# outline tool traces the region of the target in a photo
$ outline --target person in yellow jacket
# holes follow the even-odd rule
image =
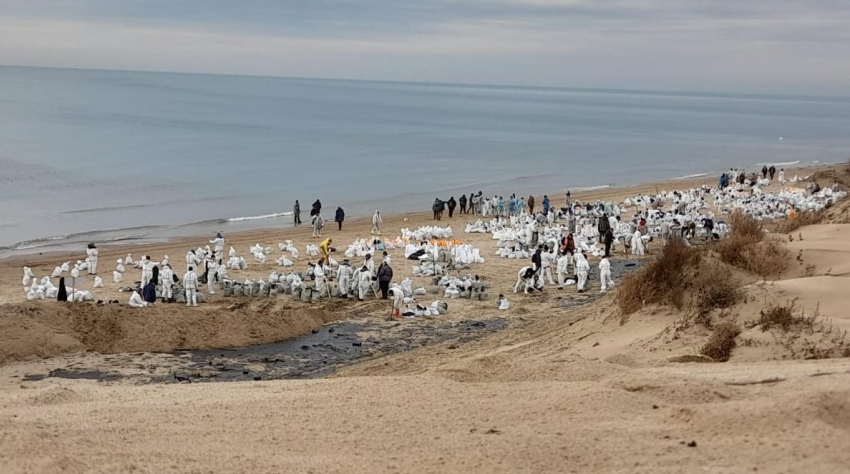
[[[319,248],[321,258],[326,262],[330,261],[329,260],[330,246],[332,243],[332,238],[328,238],[320,243]]]

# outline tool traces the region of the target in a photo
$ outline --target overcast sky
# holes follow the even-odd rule
[[[850,0],[284,0],[0,0],[0,64],[390,80],[645,89],[850,95]]]

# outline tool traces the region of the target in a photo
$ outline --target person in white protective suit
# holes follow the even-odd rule
[[[549,284],[555,286],[553,275],[552,267],[556,260],[556,256],[553,249],[551,249],[546,246],[541,256],[542,266],[542,275],[547,279]]]
[[[358,297],[359,301],[364,301],[366,296],[368,292],[372,287],[372,277],[371,273],[368,268],[364,265],[360,270],[359,278],[358,283]]]
[[[186,262],[187,266],[196,267],[201,264],[203,260],[200,256],[196,255],[195,250],[189,250],[186,255]]]
[[[609,287],[610,288],[614,286],[614,282],[611,276],[611,266],[610,262],[607,258],[603,257],[599,263],[600,276],[601,288],[600,292],[605,293]]]
[[[557,259],[557,275],[559,288],[563,289],[566,281],[566,277],[568,273],[571,257],[569,253],[566,253]]]
[[[366,254],[365,259],[363,266],[369,270],[370,276],[375,276],[375,267],[374,262],[371,257],[371,254]]]
[[[537,290],[535,287],[535,278],[536,272],[532,266],[527,266],[520,269],[517,275],[518,276],[517,281],[514,288],[514,293],[517,293],[521,287],[524,287],[524,293],[528,294],[530,290]]]
[[[195,267],[189,266],[183,277],[183,283],[187,306],[197,306],[198,277],[193,268]]]
[[[324,259],[320,259],[316,266],[313,268],[313,272],[315,284],[315,290],[323,297],[327,291],[326,287],[324,265],[325,264]]]
[[[401,311],[403,304],[404,297],[404,293],[402,289],[398,287],[394,287],[389,289],[389,295],[392,301],[392,319],[398,319],[401,315]]]
[[[590,268],[589,263],[581,251],[576,254],[576,273],[578,281],[577,282],[577,291],[580,293],[584,292]]]
[[[215,253],[215,257],[219,259],[223,258],[224,255],[225,241],[221,233],[217,233],[216,238],[210,241],[210,244],[213,244]]]
[[[141,264],[141,269],[142,273],[141,278],[142,283],[141,286],[144,287],[152,279],[153,275],[153,267],[156,265],[150,260],[150,256],[144,256],[140,262]]]
[[[169,264],[165,264],[162,270],[160,275],[162,287],[161,291],[161,295],[163,303],[172,301],[173,295],[173,272]]]
[[[372,218],[372,229],[371,233],[374,235],[381,235],[381,230],[383,222],[380,212],[376,210]]]
[[[643,255],[646,253],[645,246],[640,230],[636,230],[633,235],[631,241],[631,247],[633,255]]]
[[[211,295],[215,294],[214,290],[214,286],[218,272],[219,265],[216,261],[214,256],[211,256],[205,259],[205,264],[207,279],[208,293]]]
[[[336,276],[338,281],[339,287],[340,297],[347,298],[351,285],[351,280],[353,272],[350,266],[348,259],[344,259],[342,263],[338,267]]]
[[[321,214],[317,214],[311,217],[312,223],[311,221],[313,232],[312,237],[317,238],[321,238],[321,231],[324,224],[324,219]]]
[[[783,168],[780,168],[778,179],[780,183],[780,184],[784,186],[786,183],[785,172]]]
[[[135,308],[142,308],[147,307],[148,303],[144,301],[138,290],[134,290],[132,293],[128,302],[128,306]]]
[[[94,243],[89,243],[87,249],[87,257],[86,262],[89,264],[88,269],[89,274],[93,275],[97,273],[98,256],[98,250]]]

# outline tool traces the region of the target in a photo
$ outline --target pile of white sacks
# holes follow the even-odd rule
[[[477,247],[467,244],[461,244],[455,245],[449,242],[445,248],[427,242],[417,244],[411,243],[406,245],[404,250],[405,258],[409,259],[413,256],[419,254],[416,258],[420,263],[412,268],[414,276],[430,276],[441,275],[447,270],[457,270],[467,268],[471,265],[485,261]]]
[[[72,278],[79,278],[80,268],[77,266],[70,268],[70,261],[56,268],[60,270],[58,273],[55,269],[51,276],[44,276],[39,279],[34,274],[30,267],[24,266],[23,271],[22,285],[26,296],[27,301],[49,300],[53,300],[57,299],[59,288],[53,284],[51,278],[60,278],[64,272],[68,272]],[[73,284],[66,284],[66,289],[68,297],[68,301],[78,302],[89,301],[94,301],[95,299],[90,291],[74,288]],[[94,288],[99,288],[103,286],[102,280],[98,277],[94,278]]]
[[[449,239],[453,237],[453,232],[450,226],[443,227],[433,226],[424,226],[412,231],[406,228],[401,229],[401,235],[403,239],[415,241],[432,240],[436,239],[441,240]]]

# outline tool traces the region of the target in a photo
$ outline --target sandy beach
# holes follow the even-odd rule
[[[22,267],[27,264],[39,278],[64,261],[84,260],[84,250],[13,256],[0,262],[0,464],[8,473],[183,472],[505,472],[848,472],[850,461],[850,358],[838,349],[822,357],[827,338],[833,345],[850,327],[846,287],[850,273],[850,215],[844,202],[824,222],[771,236],[788,248],[788,267],[779,278],[766,279],[740,269],[733,273],[746,297],[716,320],[737,320],[744,329],[728,363],[697,357],[712,332],[706,325],[682,326],[684,310],[653,303],[625,317],[616,302],[616,291],[600,296],[598,279],[592,279],[587,293],[549,288],[541,295],[512,294],[520,261],[495,257],[496,243],[489,234],[464,234],[470,215],[443,219],[459,239],[478,247],[486,261],[467,270],[492,283],[489,300],[450,299],[448,315],[387,322],[389,303],[379,300],[302,303],[283,296],[273,299],[226,298],[219,294],[195,309],[170,303],[137,310],[126,306],[128,295],[117,289],[141,277],[129,267],[123,284],[113,284],[111,274],[117,258],[169,255],[178,275],[184,271],[186,250],[208,244],[211,234],[148,245],[107,245],[100,248],[100,270],[105,288],[92,290],[97,299],[120,304],[28,302],[21,288]],[[230,272],[235,279],[264,278],[277,268],[278,243],[290,239],[300,248],[317,241],[307,226],[294,229],[271,229],[225,235],[228,245],[250,260],[248,270]],[[748,324],[770,305],[790,301],[819,320],[795,339]],[[574,199],[590,202],[716,184],[717,176],[572,193]],[[340,250],[370,232],[369,218],[348,219],[341,232],[329,221],[324,232]],[[401,229],[433,224],[430,212],[384,216],[384,237],[394,238]],[[648,256],[614,255],[617,281],[660,254],[660,243],[651,243]],[[843,164],[792,170],[787,175],[815,176],[850,183],[850,172]],[[430,287],[430,278],[414,277],[401,249],[391,250],[396,281],[409,276],[416,286]],[[234,351],[246,346],[276,344],[287,339],[300,342],[272,357]],[[275,249],[267,264],[252,263],[247,247],[258,243]],[[494,296],[506,293],[513,307],[498,312]],[[223,383],[228,371],[254,380]],[[556,207],[564,204],[563,189],[548,195]],[[310,259],[303,255],[294,264],[301,271]],[[430,293],[421,299],[426,304],[443,297]],[[807,347],[815,334],[821,346]]]

